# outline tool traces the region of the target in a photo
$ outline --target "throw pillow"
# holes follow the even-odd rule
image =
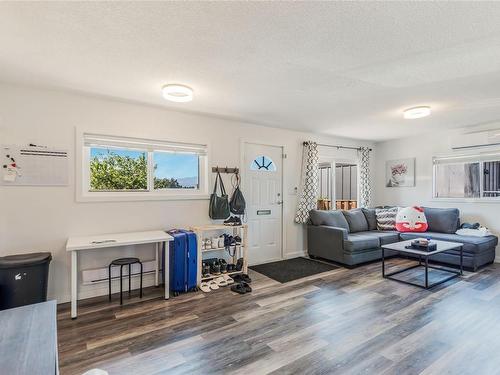
[[[376,209],[377,229],[384,231],[392,231],[396,230],[396,216],[398,212],[398,207],[393,207],[391,208]]]
[[[424,211],[422,207],[412,206],[414,207],[405,207],[399,209],[396,218],[396,227],[397,231],[402,232],[424,232],[427,230],[428,226],[426,218]]]
[[[349,232],[351,233],[364,231],[368,231],[369,229],[368,223],[361,209],[357,208],[352,210],[347,211],[343,211],[343,214],[349,225]]]

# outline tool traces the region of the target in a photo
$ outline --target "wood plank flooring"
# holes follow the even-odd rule
[[[107,370],[111,374],[344,374],[500,374],[500,265],[493,264],[475,273],[467,273],[460,279],[454,279],[429,291],[381,278],[380,263],[375,263],[350,270],[341,268],[303,279],[281,284],[255,272],[251,273],[253,293],[239,296],[225,287],[206,295],[202,292],[186,294],[166,301],[161,298],[161,288],[146,288],[142,302],[135,296],[120,307],[116,297],[112,303],[101,297],[79,302],[79,318],[73,322],[69,316],[69,304],[60,305],[58,311],[59,358],[61,374],[81,374],[86,370],[96,367]],[[393,267],[409,265],[408,260],[391,260]],[[417,272],[409,277],[417,278]]]

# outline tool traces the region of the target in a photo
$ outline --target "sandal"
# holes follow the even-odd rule
[[[243,294],[247,293],[247,291],[245,287],[242,283],[238,283],[232,286],[231,285],[231,290],[239,294]]]
[[[211,291],[211,289],[208,283],[204,282],[203,281],[200,285],[200,288],[203,292],[207,293]]]
[[[247,284],[249,283],[243,282],[239,284],[242,285],[245,289],[246,292],[249,293],[247,292],[252,292],[252,288]]]
[[[241,274],[241,278],[243,282],[247,283],[251,283],[252,281],[250,277],[246,274]]]
[[[215,280],[211,280],[208,284],[209,286],[212,290],[216,290],[219,289],[219,286]]]
[[[232,279],[229,275],[225,274],[226,275],[223,275],[225,282],[226,280],[227,285],[235,283],[234,282],[233,277]]]
[[[215,279],[215,281],[219,287],[223,287],[228,285],[228,284],[224,278],[225,277],[219,277]]]

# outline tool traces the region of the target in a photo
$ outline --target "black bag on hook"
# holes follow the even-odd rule
[[[239,175],[237,172],[235,175],[236,181],[235,185],[233,183],[234,190],[229,204],[231,213],[238,215],[244,215],[246,206],[245,198],[244,198],[243,194],[240,189],[240,180]]]
[[[216,220],[225,219],[230,216],[230,211],[229,206],[228,197],[225,190],[221,176],[218,171],[215,181],[213,193],[211,195],[209,205],[209,218]],[[217,195],[218,181],[220,184],[221,195],[220,197]]]

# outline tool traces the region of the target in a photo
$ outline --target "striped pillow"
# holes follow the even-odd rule
[[[376,209],[376,213],[377,229],[385,231],[392,231],[396,230],[396,216],[398,212],[398,207],[391,207],[393,208]]]

